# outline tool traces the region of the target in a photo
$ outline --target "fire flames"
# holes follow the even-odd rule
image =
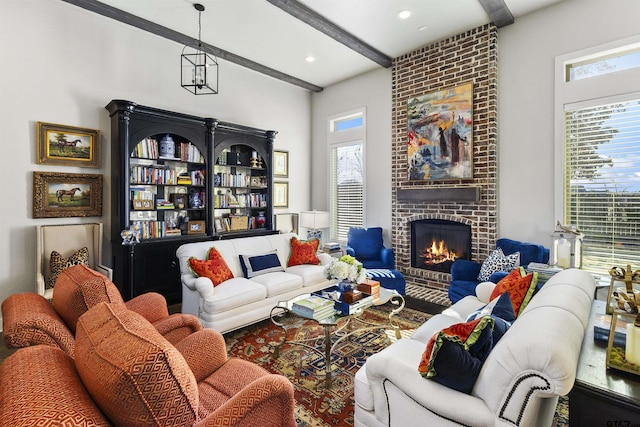
[[[442,240],[438,242],[434,239],[431,246],[424,249],[424,250],[420,256],[425,259],[424,260],[425,265],[429,265],[440,264],[447,261],[452,262],[459,257],[457,255],[454,250],[449,250],[446,246],[444,241]]]

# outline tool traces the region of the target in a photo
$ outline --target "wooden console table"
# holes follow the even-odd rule
[[[569,422],[571,427],[585,426],[596,427],[640,427],[640,376],[606,368],[606,342],[595,341],[593,328],[595,313],[605,313],[605,301],[593,301],[588,327],[583,342],[577,371],[575,384],[569,395]]]

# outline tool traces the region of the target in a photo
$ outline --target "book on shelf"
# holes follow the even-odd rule
[[[306,317],[317,318],[321,315],[326,316],[325,314],[333,312],[334,301],[317,295],[311,295],[296,301],[292,304],[292,310],[294,313],[302,315]]]

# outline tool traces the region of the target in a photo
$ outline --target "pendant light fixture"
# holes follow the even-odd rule
[[[209,55],[203,48],[201,40],[201,15],[205,8],[202,4],[197,3],[193,5],[198,12],[198,44],[197,48],[186,46],[183,48],[181,56],[181,86],[195,95],[214,94],[218,94],[218,64],[216,59],[213,55]]]

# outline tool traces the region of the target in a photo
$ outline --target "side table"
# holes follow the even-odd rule
[[[597,427],[640,427],[640,376],[606,368],[606,342],[594,340],[594,321],[595,313],[605,313],[605,301],[597,300],[593,302],[588,326],[583,342],[576,374],[576,380],[573,388],[569,394],[569,426],[574,427],[584,426]]]

